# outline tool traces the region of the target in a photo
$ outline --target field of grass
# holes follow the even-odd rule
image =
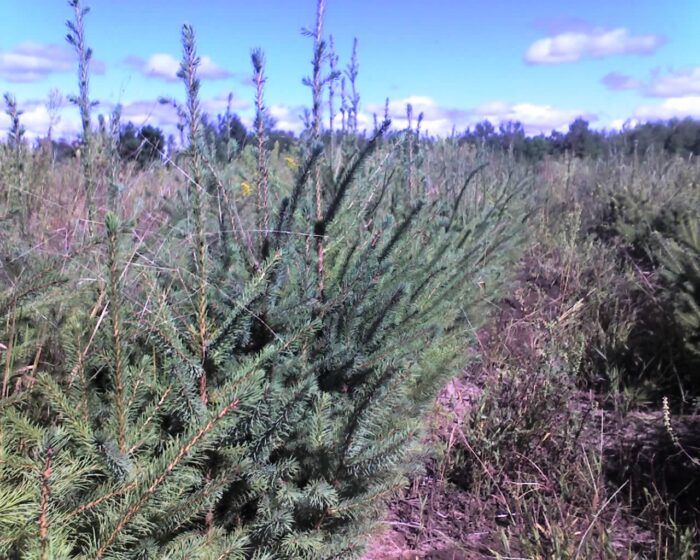
[[[0,558],[314,558],[697,559],[700,525],[700,167],[696,159],[667,153],[611,150],[594,158],[567,152],[529,159],[491,145],[424,136],[416,126],[396,132],[382,122],[372,131],[323,131],[321,103],[315,103],[307,131],[283,146],[266,130],[261,84],[256,125],[245,144],[220,145],[203,132],[194,31],[185,26],[182,33],[185,145],[145,163],[120,158],[118,114],[102,128],[91,124],[89,91],[83,83],[77,106],[86,122],[78,153],[58,159],[50,142],[26,143],[12,96],[5,99],[14,126],[0,151]],[[313,100],[324,99],[324,42],[314,36]],[[80,3],[72,32],[82,71],[88,72]],[[263,84],[264,56],[252,53],[252,77]]]

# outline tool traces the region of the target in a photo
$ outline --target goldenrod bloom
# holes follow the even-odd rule
[[[253,187],[250,183],[246,181],[242,181],[240,185],[241,190],[242,194],[246,197],[250,195],[253,191]]]
[[[287,156],[284,158],[287,165],[290,169],[294,171],[298,169],[299,165],[297,161],[294,157],[290,156]]]

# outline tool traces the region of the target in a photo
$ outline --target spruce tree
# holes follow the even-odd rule
[[[697,369],[700,364],[700,223],[691,210],[672,238],[665,238],[657,233],[660,243],[657,251],[662,265],[662,273],[666,281],[667,288],[666,297],[672,306],[675,320],[680,329],[687,354],[686,369],[679,374],[684,384],[683,389],[696,397],[700,388],[700,376]]]
[[[132,245],[132,225],[117,212],[106,213],[97,237],[58,278],[47,287],[19,281],[2,293],[2,340],[21,340],[23,351],[4,351],[2,365],[6,375],[0,407],[0,556],[11,558],[143,558],[322,559],[358,557],[387,500],[416,468],[423,417],[442,383],[461,366],[463,349],[517,237],[519,222],[512,213],[519,190],[512,182],[477,190],[469,174],[451,198],[409,197],[400,178],[402,140],[386,138],[388,121],[349,155],[336,173],[317,134],[302,151],[293,185],[270,183],[262,211],[279,199],[267,220],[243,216],[203,136],[195,37],[190,26],[182,28],[183,55],[180,75],[186,87],[187,189],[180,223],[169,222],[155,241]],[[46,313],[58,314],[51,357],[36,362],[30,383],[13,383],[42,343],[41,322]],[[79,259],[102,263],[96,284],[84,285],[73,272]],[[225,240],[215,235],[223,205],[235,235]],[[260,178],[269,158],[259,154]],[[252,228],[259,229],[256,242],[247,242]],[[262,77],[262,58],[257,58],[255,72]],[[17,322],[27,324],[23,335],[18,335]]]

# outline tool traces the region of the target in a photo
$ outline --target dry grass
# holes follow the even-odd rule
[[[410,488],[392,503],[385,532],[374,539],[366,559],[405,558],[649,559],[696,558],[699,533],[697,467],[691,459],[681,457],[664,427],[662,411],[644,412],[633,388],[607,383],[591,383],[592,355],[611,347],[611,339],[628,340],[635,318],[630,278],[620,272],[612,252],[590,246],[586,252],[573,238],[559,238],[556,251],[537,244],[523,259],[517,284],[499,303],[489,326],[477,332],[477,343],[470,349],[475,363],[444,388],[433,413],[430,438],[436,453],[426,461],[426,475],[414,480]],[[697,453],[697,416],[677,418],[686,444]],[[615,303],[615,325],[600,326],[599,317]],[[654,279],[644,274],[647,289]]]

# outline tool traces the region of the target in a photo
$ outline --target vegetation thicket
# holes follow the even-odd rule
[[[163,99],[177,109],[179,139],[121,121],[120,109],[94,122],[89,86],[88,10],[80,0],[69,0],[68,40],[77,53],[79,92],[71,100],[81,114],[82,134],[73,146],[48,137],[30,146],[14,96],[3,97],[11,128],[0,148],[0,553],[3,558],[159,558],[304,559],[359,558],[384,520],[404,530],[403,542],[420,552],[439,535],[467,554],[469,524],[484,528],[480,551],[489,557],[568,558],[696,558],[698,534],[698,412],[700,356],[700,125],[690,120],[638,126],[605,136],[578,119],[567,133],[529,138],[517,122],[495,128],[487,122],[448,138],[432,138],[421,132],[422,117],[407,106],[408,128],[393,132],[387,114],[369,132],[358,130],[357,41],[345,71],[323,31],[324,0],[318,0],[315,24],[307,33],[312,43],[311,106],[300,138],[277,130],[265,104],[265,56],[259,49],[250,53],[257,115],[250,132],[230,110],[216,118],[203,114],[194,29],[183,25],[181,66],[184,100]],[[460,501],[446,527],[430,513],[452,495]],[[397,521],[397,503],[419,504]]]

